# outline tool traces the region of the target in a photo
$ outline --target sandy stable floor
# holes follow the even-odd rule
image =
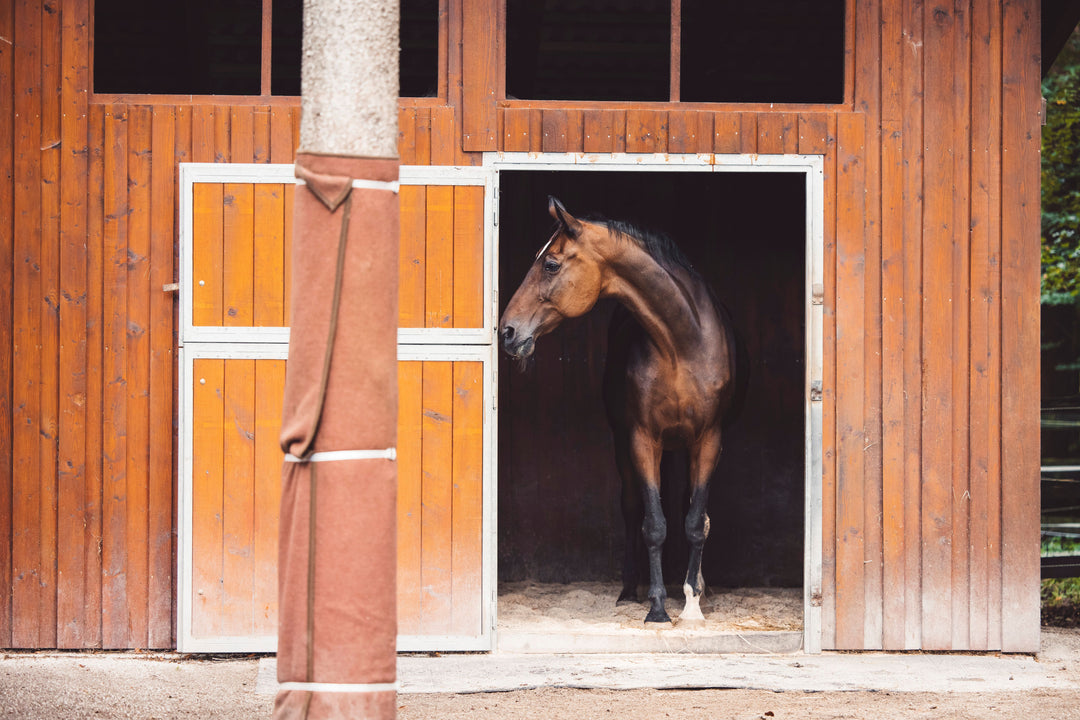
[[[498,601],[498,628],[500,632],[605,634],[613,632],[650,632],[643,624],[649,603],[615,605],[621,587],[616,583],[582,582],[567,584],[519,583],[500,583]],[[720,633],[758,631],[801,631],[803,627],[803,594],[801,588],[710,589],[700,604],[706,621],[691,628],[696,633]],[[679,630],[678,615],[684,606],[681,590],[670,589],[666,608],[675,624],[673,629]]]

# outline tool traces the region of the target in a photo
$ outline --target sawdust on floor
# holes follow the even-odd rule
[[[519,582],[500,584],[498,602],[498,628],[501,632],[606,634],[613,632],[651,632],[643,624],[648,608],[648,602],[615,605],[620,588],[617,583],[583,582],[564,584]],[[715,589],[709,588],[700,605],[706,621],[684,629],[699,633],[719,633],[757,631],[801,631],[803,627],[803,593],[801,588],[761,588]],[[666,608],[674,623],[674,629],[679,630],[678,615],[683,605],[682,593],[670,588]]]

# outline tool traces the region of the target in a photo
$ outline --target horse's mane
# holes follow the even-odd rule
[[[677,244],[665,233],[647,229],[633,222],[622,220],[613,220],[600,216],[586,216],[583,220],[604,226],[618,239],[628,239],[636,243],[660,264],[669,269],[676,267],[684,269],[694,276],[699,275]]]

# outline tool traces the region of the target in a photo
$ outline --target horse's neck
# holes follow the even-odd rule
[[[609,287],[608,294],[619,300],[637,319],[661,354],[673,359],[695,346],[700,334],[700,319],[696,303],[684,281],[662,266],[642,248],[627,242],[619,256],[610,261],[616,277]]]

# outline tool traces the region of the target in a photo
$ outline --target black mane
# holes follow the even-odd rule
[[[619,239],[629,239],[635,242],[660,264],[668,268],[679,267],[695,275],[697,272],[678,246],[667,234],[644,228],[633,222],[621,220],[613,220],[602,217],[587,217],[583,220],[604,226]]]

